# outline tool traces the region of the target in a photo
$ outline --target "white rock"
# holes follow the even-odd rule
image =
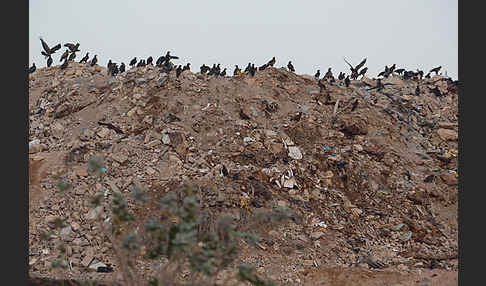
[[[243,140],[245,144],[248,144],[252,142],[255,142],[255,139],[250,137],[245,137]]]
[[[290,146],[288,149],[289,153],[289,157],[290,157],[294,159],[298,160],[303,158],[303,156],[299,148],[295,146]]]

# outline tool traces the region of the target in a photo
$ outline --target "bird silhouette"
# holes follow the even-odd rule
[[[287,65],[287,67],[291,72],[295,72],[294,66],[292,64],[290,60]]]
[[[86,63],[88,61],[89,57],[89,52],[87,52],[85,56],[81,59],[79,63]]]
[[[146,61],[146,64],[149,65],[153,65],[153,60],[152,56],[149,56]]]
[[[183,67],[183,71],[190,70],[190,63],[188,63]]]
[[[267,64],[267,66],[272,66],[273,67],[276,61],[275,57],[273,57]]]
[[[79,43],[75,44],[69,43],[65,43],[64,45],[66,48],[67,46],[71,53],[72,52],[76,52],[81,50],[78,49],[80,44]]]
[[[420,96],[420,89],[418,84],[415,90],[415,94],[416,96]]]
[[[320,71],[319,68],[314,76],[316,80],[319,80],[320,75]]]
[[[120,64],[119,71],[121,73],[125,72],[125,68],[126,68],[124,63],[123,62]]]
[[[183,71],[181,65],[178,65],[177,69],[176,70],[176,77],[178,78],[182,72]]]
[[[429,73],[435,72],[437,76],[438,74],[439,70],[440,72],[441,66],[431,69]]]
[[[223,76],[226,76],[226,68],[222,69],[224,70],[218,75],[225,77]]]
[[[244,110],[240,108],[239,115],[241,119],[246,120],[250,120],[250,117],[242,111]]]
[[[237,66],[239,65],[235,65],[235,70],[234,68],[233,76],[237,76],[241,74],[241,71],[239,67]]]
[[[368,68],[366,67],[360,71],[358,75],[358,76],[361,75],[363,79],[363,76],[364,78],[366,71],[367,73]]]
[[[29,74],[30,74],[34,72],[35,72],[36,68],[36,66],[34,62],[33,64],[29,69]]]
[[[357,108],[359,101],[357,98],[353,103],[352,106],[351,112],[352,112]]]
[[[61,47],[62,47],[60,43],[56,45],[50,49],[51,54],[55,53],[57,50],[61,49]]]
[[[51,50],[48,45],[42,38],[43,37],[39,37],[40,40],[43,48],[46,54],[49,55],[51,54]]]
[[[61,64],[60,69],[63,70],[66,68],[67,68],[68,64],[68,59],[64,59],[64,62]]]
[[[129,66],[133,66],[137,64],[137,57],[135,57],[130,61]]]
[[[75,59],[76,55],[75,51],[74,53],[73,51],[69,56],[68,61],[73,61]]]
[[[350,80],[349,76],[346,76],[345,80],[344,80],[346,88],[347,86],[348,88],[350,84]]]
[[[52,65],[53,61],[52,57],[50,55],[47,60],[47,67],[50,67]]]
[[[62,62],[63,60],[68,58],[69,54],[69,50],[66,50],[61,56],[60,61]]]
[[[97,59],[97,55],[95,55],[92,59],[90,63],[90,66],[94,66],[96,64],[98,60]]]

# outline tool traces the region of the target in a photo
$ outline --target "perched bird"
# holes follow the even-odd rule
[[[390,67],[389,72],[390,74],[393,73],[394,69],[395,71],[396,65],[397,64],[394,64]]]
[[[358,76],[361,75],[362,75],[362,79],[364,77],[366,72],[367,72],[368,68],[366,67],[360,71],[358,75]]]
[[[290,60],[287,65],[287,67],[291,72],[295,72],[294,66],[292,64]]]
[[[110,69],[113,63],[112,62],[110,58],[109,61],[107,64],[107,68]]]
[[[320,75],[320,71],[319,68],[314,76],[316,80],[319,80]]]
[[[268,67],[268,63],[267,63],[263,65],[258,68],[259,71],[263,71],[264,70]]]
[[[439,70],[440,72],[441,66],[431,69],[429,73],[435,72],[437,76],[438,74]]]
[[[250,70],[250,75],[253,77],[255,74],[257,70],[254,64],[252,64]]]
[[[140,59],[139,64],[138,62],[137,67],[144,67],[145,65],[145,60],[144,59]]]
[[[222,172],[223,176],[228,177],[229,173],[225,165],[223,165],[222,168]]]
[[[275,57],[273,57],[267,64],[267,66],[272,66],[273,67],[276,61]]]
[[[46,54],[49,55],[51,54],[51,50],[48,45],[42,38],[43,37],[39,37],[40,40],[43,48]]]
[[[57,50],[61,49],[61,47],[62,47],[60,43],[56,45],[50,49],[51,54],[55,53]]]
[[[63,61],[65,58],[66,60],[69,55],[69,50],[66,50],[62,55],[60,61]]]
[[[69,61],[73,61],[75,59],[76,55],[76,53],[74,52],[70,54],[68,60]]]
[[[359,101],[357,98],[353,103],[352,106],[351,112],[352,112],[357,108]]]
[[[364,58],[355,68],[356,72],[358,72],[358,70],[362,67],[363,67],[366,62],[367,58]]]
[[[51,55],[49,53],[48,55],[45,51],[41,51],[41,54],[46,58],[47,58]]]
[[[341,72],[340,73],[338,77],[339,80],[343,80],[345,77],[345,73]]]
[[[63,70],[66,68],[67,68],[68,64],[68,59],[65,59],[63,63],[61,64],[60,69]]]
[[[164,56],[160,56],[157,60],[156,62],[156,66],[159,67],[161,67],[164,62],[165,62],[166,58]]]
[[[376,86],[371,88],[367,89],[369,91],[375,89],[377,89],[379,91],[383,89],[386,85],[395,85],[391,83],[387,83],[383,84],[381,80],[382,79],[377,79],[377,83]]]
[[[94,66],[97,62],[98,60],[97,59],[97,55],[95,55],[90,62],[90,66]]]
[[[89,57],[89,52],[87,52],[85,56],[81,59],[79,63],[86,63],[88,61]]]
[[[430,73],[430,71],[426,76],[425,74],[425,78],[430,79],[431,78]]]
[[[52,57],[50,55],[47,60],[47,67],[50,67],[52,65],[53,61]]]
[[[251,67],[251,63],[248,63],[247,67],[245,68],[244,73],[248,74],[250,71]]]
[[[153,60],[152,56],[149,56],[146,61],[146,65],[153,65]]]
[[[204,63],[200,68],[201,75],[202,74],[204,74],[210,70],[210,67],[205,65]]]
[[[345,80],[344,80],[346,88],[347,86],[348,88],[350,84],[350,80],[349,76],[346,76]]]
[[[176,77],[178,78],[182,72],[183,71],[181,65],[178,65],[177,69],[176,70]]]
[[[418,75],[421,80],[423,77],[424,72],[421,70],[417,70],[417,75]]]
[[[135,57],[129,62],[129,66],[133,67],[134,66],[137,64],[137,57]]]
[[[324,79],[333,78],[333,75],[331,71],[331,69],[330,67],[324,76]]]
[[[165,57],[167,62],[168,61],[171,59],[179,59],[179,57],[175,56],[171,56],[170,54],[170,50],[169,52],[168,50]]]
[[[351,77],[352,79],[356,79],[358,76],[358,69],[354,67],[343,57],[344,61],[350,66],[351,73]],[[365,59],[364,62],[366,62]]]
[[[119,73],[121,73],[125,72],[125,68],[126,68],[124,63],[122,62],[119,68]]]
[[[217,73],[216,64],[212,64],[214,65],[209,69],[209,71],[208,75],[215,75]]]
[[[420,89],[418,84],[415,90],[415,96],[420,96]]]
[[[241,74],[241,71],[239,67],[237,66],[239,65],[235,65],[235,70],[234,68],[233,76],[237,76]]]
[[[225,77],[223,76],[226,76],[226,68],[222,69],[224,70],[218,75]]]
[[[250,117],[242,111],[244,110],[240,108],[239,115],[241,119],[246,120],[250,120]]]
[[[34,62],[33,64],[29,69],[29,74],[30,74],[34,72],[35,72],[36,68],[36,67]]]
[[[67,48],[72,52],[76,52],[81,50],[78,49],[80,44],[79,43],[75,44],[69,43],[64,44],[65,47],[69,47]]]
[[[215,74],[218,75],[220,74],[221,70],[221,68],[219,62],[216,66],[216,70]]]
[[[182,72],[183,71],[190,70],[190,63],[187,63],[183,68]]]
[[[406,70],[402,68],[400,69],[398,69],[394,71],[396,73],[400,75]]]

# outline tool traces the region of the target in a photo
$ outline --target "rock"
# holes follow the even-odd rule
[[[103,263],[98,261],[95,258],[95,261],[94,259],[90,265],[89,264],[89,269],[93,271],[97,271],[98,267],[107,267],[107,265]]]
[[[55,123],[51,125],[51,133],[53,136],[54,137],[58,139],[62,138],[62,136],[64,131],[64,127],[61,123],[57,122],[55,122]]]
[[[316,240],[323,236],[324,234],[324,233],[320,231],[317,231],[310,234],[311,239]]]
[[[38,139],[36,139],[30,142],[29,143],[29,154],[34,154],[48,149],[46,144],[40,144],[40,140]]]
[[[290,146],[289,148],[288,146],[289,156],[290,157],[294,159],[299,160],[303,158],[303,156],[299,148],[295,146]]]
[[[45,220],[47,224],[51,227],[54,227],[55,222],[59,219],[59,217],[54,215],[49,215],[45,217]]]
[[[287,202],[282,200],[279,200],[277,203],[278,206],[281,207],[285,207],[283,208],[287,207]]]
[[[296,185],[296,182],[295,177],[291,177],[290,179],[286,179],[282,178],[283,182],[283,184],[282,182],[283,187],[291,189]]]
[[[244,144],[247,145],[245,144],[249,144],[256,141],[254,140],[256,139],[249,137],[245,137],[243,140]]]
[[[106,128],[103,127],[97,134],[100,138],[104,138],[108,136],[110,133],[110,129]]]
[[[81,141],[88,141],[94,138],[95,132],[89,129],[83,128],[79,137]]]
[[[166,145],[170,144],[170,139],[169,134],[165,133],[162,136],[162,143]]]
[[[458,133],[455,131],[450,129],[446,129],[442,128],[437,130],[437,133],[442,140],[450,141],[454,141],[458,140]]]
[[[458,183],[457,175],[453,173],[446,172],[442,174],[441,173],[441,177],[445,184],[446,183],[448,185],[457,185]]]
[[[83,267],[88,267],[91,263],[95,257],[95,250],[91,247],[87,249],[84,255],[85,255],[82,261],[81,260],[81,265],[85,266]]]
[[[268,144],[268,148],[270,152],[274,154],[278,154],[284,151],[284,145],[282,143],[272,142]]]
[[[68,242],[73,240],[72,234],[72,230],[70,225],[61,229],[60,234],[61,239]]]
[[[157,140],[154,140],[146,144],[146,145],[148,148],[152,148],[161,144],[161,141],[156,139]]]
[[[70,114],[71,112],[71,107],[68,103],[64,103],[62,104],[56,108],[55,115],[54,117],[57,118],[61,118],[66,116]]]
[[[72,222],[71,225],[72,229],[77,232],[79,229],[80,231],[80,225],[76,222]]]
[[[448,122],[439,122],[438,126],[440,127],[438,128],[450,129],[454,129],[455,126],[457,126],[457,124]]]
[[[265,131],[264,129],[264,133],[266,137],[276,137],[278,136],[277,132],[274,131],[269,129],[266,129]]]
[[[79,177],[87,177],[88,175],[87,168],[78,166],[74,168],[75,174]]]
[[[138,109],[139,108],[135,107],[133,108],[129,111],[127,112],[127,116],[130,117],[134,116],[136,113]]]
[[[151,167],[147,167],[146,172],[147,174],[152,175],[156,173],[156,170]]]
[[[94,220],[98,218],[103,212],[103,206],[101,205],[93,209],[89,210],[89,211],[85,216],[86,219],[89,220]]]
[[[125,155],[121,153],[111,154],[112,159],[121,164],[123,164],[128,161],[128,157]]]

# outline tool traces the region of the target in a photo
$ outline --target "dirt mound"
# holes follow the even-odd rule
[[[108,217],[110,209],[108,204],[114,190],[127,194],[135,184],[143,185],[155,197],[178,188],[184,182],[198,183],[201,188],[201,205],[212,215],[231,214],[239,224],[244,222],[246,208],[241,208],[242,199],[247,200],[250,211],[280,205],[292,208],[303,218],[302,222],[269,231],[258,250],[246,249],[241,259],[284,285],[293,285],[305,280],[306,273],[325,267],[385,268],[389,271],[415,272],[434,267],[457,272],[458,235],[457,220],[457,201],[458,99],[457,86],[449,79],[439,76],[421,80],[391,76],[382,83],[393,83],[380,90],[366,90],[376,82],[367,78],[352,82],[347,88],[342,81],[327,84],[322,92],[314,79],[275,68],[258,71],[255,76],[215,77],[184,71],[178,79],[174,72],[166,74],[151,66],[133,69],[112,78],[103,67],[71,63],[65,71],[55,67],[39,69],[30,76],[29,87],[29,149],[33,169],[39,168],[39,160],[48,166],[42,176],[36,173],[30,184],[30,194],[42,192],[45,196],[33,196],[30,211],[30,275],[39,277],[98,278],[116,278],[116,273],[89,273],[82,266],[83,259],[94,251],[97,260],[116,265],[109,243],[93,229],[89,219],[89,198],[98,191],[105,192],[105,204],[99,215]],[[69,243],[70,269],[60,274],[51,273],[48,266],[56,245],[61,239]],[[41,232],[49,229],[48,222],[54,216],[65,217],[70,228],[67,235],[56,237],[50,245],[40,241]],[[107,171],[101,182],[95,182],[86,172],[87,160],[92,155],[103,155]],[[56,190],[56,181],[61,175],[75,187],[65,195]],[[148,277],[154,271],[154,265],[140,260],[141,268]],[[131,206],[142,218],[150,216],[152,210]],[[429,90],[436,87],[444,94],[440,98]],[[421,92],[419,96],[414,95],[418,85]],[[246,114],[250,119],[242,119],[241,113]],[[223,176],[223,165],[229,173]],[[97,188],[87,188],[92,182]]]

